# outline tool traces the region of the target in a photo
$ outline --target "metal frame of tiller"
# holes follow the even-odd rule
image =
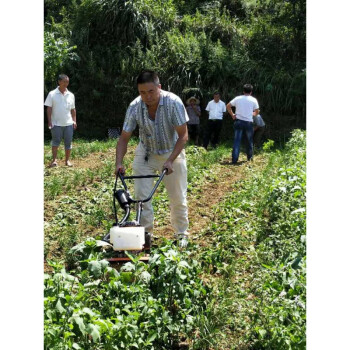
[[[149,201],[153,196],[164,176],[168,172],[165,168],[160,175],[145,175],[123,176],[118,170],[113,191],[113,203],[115,218],[115,222],[112,226],[127,227],[141,227],[140,222],[143,204]],[[138,200],[133,199],[128,190],[125,180],[134,179],[141,179],[144,178],[158,178],[158,179],[149,195],[146,199]],[[151,233],[145,232],[145,243],[142,250],[132,251],[137,253],[144,252],[145,256],[140,257],[140,261],[148,261],[152,243],[152,237]],[[124,249],[119,251],[115,251],[116,256],[108,259],[107,260],[112,263],[125,262],[130,261],[130,258],[126,256]],[[118,223],[116,204],[116,198],[121,208],[124,210],[124,216]],[[131,212],[130,207],[131,204],[135,204],[136,212],[136,219],[133,221],[128,221]],[[124,189],[117,190],[117,180],[119,176]],[[110,243],[110,233],[104,236],[103,241]]]

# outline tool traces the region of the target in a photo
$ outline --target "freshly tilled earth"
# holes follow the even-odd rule
[[[197,187],[195,191],[188,192],[187,201],[188,199],[189,229],[190,237],[201,246],[209,245],[208,238],[202,233],[206,232],[208,227],[215,217],[215,206],[232,192],[234,183],[244,178],[246,167],[259,167],[264,160],[258,155],[254,157],[254,162],[243,162],[238,166],[231,166],[229,158],[225,159],[219,163],[211,166],[211,172],[207,174],[205,180]],[[52,169],[46,169],[46,175],[62,173],[76,169],[97,169],[102,166],[105,161],[114,161],[115,153],[115,148],[112,148],[105,152],[93,153],[86,157],[74,160],[73,168],[68,168],[63,166]],[[154,233],[155,237],[164,237],[172,240],[174,231],[170,222],[170,210],[166,207],[166,217],[159,221],[157,219],[157,213],[155,213],[155,226]],[[44,220],[48,222],[55,214],[58,207],[58,197],[53,200],[47,200],[44,204]],[[99,228],[89,227],[88,235],[93,236],[101,234]],[[90,191],[89,185],[82,188],[76,188],[77,194],[82,191]],[[129,147],[126,157],[131,157],[134,151],[134,147]],[[50,250],[55,249],[54,241]]]

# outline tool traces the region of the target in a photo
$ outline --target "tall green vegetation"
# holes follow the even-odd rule
[[[96,137],[105,136],[107,128],[121,125],[127,106],[136,95],[135,78],[142,68],[154,69],[159,72],[163,86],[184,98],[189,97],[187,92],[197,88],[204,108],[214,90],[221,90],[223,101],[228,101],[241,91],[243,83],[250,82],[255,86],[255,94],[258,98],[265,116],[270,115],[272,128],[278,128],[287,123],[304,126],[305,116],[305,0],[271,0],[267,1],[253,0],[189,1],[175,0],[101,0],[63,1],[45,0],[45,45],[55,54],[50,60],[45,51],[45,83],[48,90],[56,86],[52,77],[64,70],[71,78],[71,89],[75,93],[80,117],[79,132],[86,137]]]
[[[73,60],[77,58],[76,54],[74,52],[75,46],[70,46],[68,40],[64,38],[60,38],[56,31],[44,31],[44,58],[45,64],[44,68],[45,86],[45,92],[48,92],[49,90],[48,86],[53,86],[57,80],[57,72],[62,70],[65,63],[69,60]]]
[[[71,17],[75,10],[76,5],[75,1],[66,0],[66,1],[45,0],[45,9],[44,13],[45,17],[44,46],[44,91],[46,95],[57,83],[57,75],[61,73],[66,69],[66,65],[71,61],[78,60],[79,58],[75,51],[77,47],[72,43],[71,36],[71,26],[72,21]]]
[[[213,233],[212,241],[207,250],[200,252],[203,268],[212,275],[212,279],[216,285],[215,292],[218,301],[213,307],[213,313],[222,315],[217,323],[229,340],[229,345],[224,338],[219,339],[222,345],[217,348],[248,349],[306,349],[306,142],[305,131],[295,130],[285,149],[271,152],[267,165],[262,173],[247,169],[247,179],[234,185],[233,192],[216,210],[216,219],[205,234]]]

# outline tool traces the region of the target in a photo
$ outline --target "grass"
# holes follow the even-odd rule
[[[79,191],[84,187],[90,185],[94,186],[97,182],[105,182],[112,178],[114,173],[115,162],[112,160],[107,160],[102,163],[100,167],[91,169],[87,168],[83,169],[69,169],[65,168],[59,169],[48,169],[44,172],[47,179],[44,184],[45,192],[45,199],[50,200],[54,199],[58,196],[64,194],[68,194],[72,195],[73,192]]]
[[[71,153],[71,159],[85,158],[94,153],[99,153],[97,152],[105,153],[111,149],[115,149],[117,141],[116,139],[96,140],[91,141],[83,139],[73,139],[73,147]],[[50,141],[46,141],[44,147],[44,159],[45,165],[51,161],[52,157]],[[64,159],[64,146],[62,143],[58,150],[58,159]],[[130,141],[130,146],[135,146],[137,142],[136,138]]]

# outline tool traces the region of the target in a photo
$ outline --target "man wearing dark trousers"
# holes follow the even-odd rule
[[[244,132],[247,140],[247,157],[248,161],[252,160],[253,154],[253,116],[257,116],[259,113],[259,107],[257,99],[251,96],[253,88],[252,84],[245,84],[243,88],[243,95],[236,97],[232,100],[226,105],[227,110],[230,115],[235,122],[234,127],[234,138],[232,156],[232,164],[236,165],[239,157],[241,140]],[[234,114],[231,107],[235,107],[235,112]]]
[[[211,139],[212,146],[215,148],[217,146],[222,125],[223,114],[226,110],[225,103],[220,100],[220,96],[219,92],[215,92],[213,100],[208,103],[206,109],[209,113],[209,118],[206,131],[204,138],[203,146],[206,150]]]

